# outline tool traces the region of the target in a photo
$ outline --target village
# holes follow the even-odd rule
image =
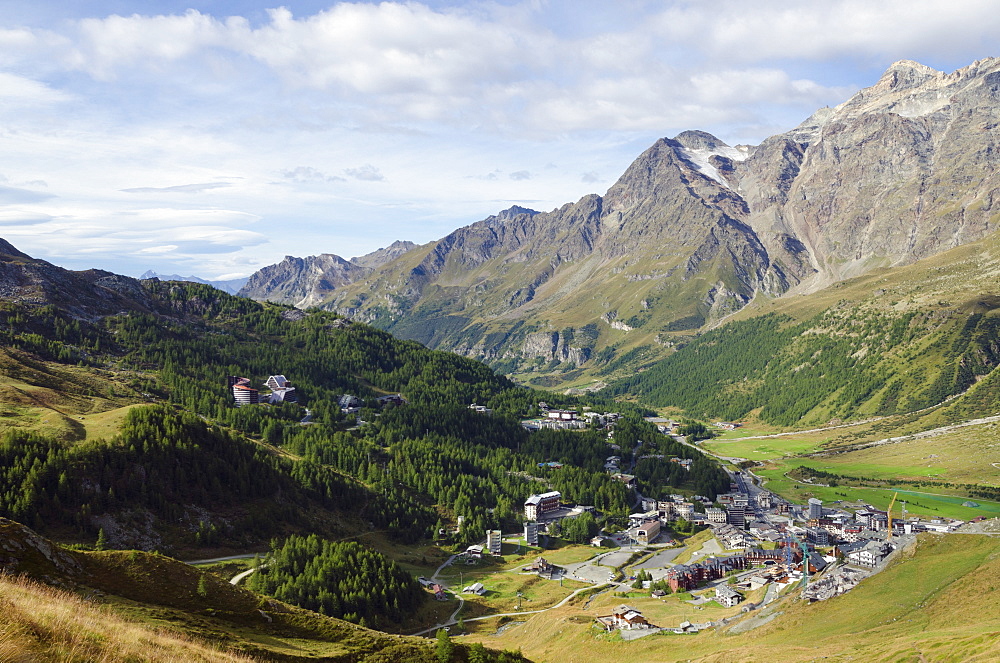
[[[557,540],[561,522],[594,511],[593,506],[565,504],[558,490],[530,495],[523,504],[523,529],[515,533],[487,530],[485,541],[453,556],[439,572],[450,566],[475,566],[492,555],[502,564],[509,560],[511,546],[518,553],[538,550],[539,554],[516,568],[507,562],[503,574],[517,573],[571,588],[573,593],[597,592],[593,626],[601,632],[619,634],[625,641],[662,632],[683,634],[721,626],[761,610],[783,596],[794,595],[807,602],[824,601],[848,591],[884,567],[921,532],[953,533],[965,524],[960,520],[908,518],[903,504],[882,511],[869,504],[824,503],[814,497],[796,505],[760,486],[758,479],[748,472],[730,468],[730,490],[712,500],[703,496],[678,494],[657,500],[639,494],[634,477],[621,473],[621,455],[608,456],[604,470],[630,487],[636,509],[629,517],[628,527],[616,532],[602,532],[589,541],[591,553],[563,547],[547,553],[546,546]],[[442,601],[454,594],[461,602],[449,623],[454,623],[466,600],[475,602],[479,609],[463,622],[488,619],[497,574],[470,572],[468,576],[477,580],[457,585],[423,579]],[[588,427],[598,416],[601,424],[615,415],[601,414],[579,417],[575,411],[553,410],[542,420],[529,422],[534,427]],[[676,532],[680,522],[698,533],[683,540]],[[653,614],[681,614],[674,622],[657,621]],[[665,422],[660,432],[669,436],[676,432],[673,422]],[[549,469],[559,469],[561,463],[538,463]],[[516,612],[521,610],[520,590]],[[660,606],[673,605],[666,613]]]
[[[599,516],[593,506],[564,503],[562,493],[552,490],[532,494],[523,502],[522,527],[518,532],[485,531],[485,540],[449,557],[432,578],[417,579],[439,602],[459,601],[449,618],[422,633],[433,633],[437,628],[489,619],[501,609],[508,615],[522,614],[522,603],[534,601],[541,581],[554,589],[540,592],[539,600],[553,604],[523,613],[532,614],[562,605],[581,592],[607,595],[594,606],[593,626],[603,633],[618,633],[625,641],[662,632],[682,634],[718,627],[770,605],[780,597],[797,591],[800,598],[810,602],[826,600],[848,591],[882,568],[920,532],[950,533],[964,525],[961,521],[907,517],[903,503],[897,513],[865,504],[824,503],[813,497],[797,505],[768,490],[751,472],[729,467],[730,491],[714,496],[673,494],[662,500],[641,495],[635,477],[622,471],[626,453],[614,441],[613,430],[619,414],[556,409],[539,402],[541,417],[521,422],[528,431],[546,428],[608,430],[608,450],[603,470],[628,488],[635,508],[625,529],[601,532],[585,545],[568,545],[559,536],[564,521],[589,513]],[[246,378],[231,376],[227,381],[235,406],[300,402],[299,395],[285,375],[271,375],[264,384],[270,392],[262,394]],[[337,401],[343,415],[358,415],[364,403],[360,398],[346,393]],[[674,421],[649,417],[661,433],[686,444]],[[515,585],[516,607],[500,599],[510,585],[510,573],[529,579]],[[400,393],[372,399],[376,408],[407,403]],[[655,457],[690,471],[691,459]],[[679,613],[683,617],[670,624],[651,615]],[[562,462],[538,462],[539,469],[559,471]],[[472,403],[469,409],[486,416],[493,415],[489,408]],[[740,424],[717,421],[715,429],[732,429]],[[672,601],[676,605],[665,613],[658,607]]]

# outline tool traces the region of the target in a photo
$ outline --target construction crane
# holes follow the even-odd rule
[[[809,557],[808,546],[791,531],[787,531],[786,536],[786,542],[791,543],[790,538],[799,547],[802,554],[802,571],[803,575],[801,583],[802,592],[804,597],[808,584],[810,556]],[[791,560],[791,545],[786,546],[786,560]],[[789,563],[788,569],[791,570],[791,563]]]
[[[898,495],[898,491],[895,492],[887,510],[887,531],[886,540],[888,543],[891,539],[893,530],[892,523],[892,509]]]

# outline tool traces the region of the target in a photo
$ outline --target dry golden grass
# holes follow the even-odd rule
[[[7,663],[65,662],[80,663],[170,663],[181,662],[230,663],[249,662],[255,659],[234,653],[221,651],[173,632],[155,630],[123,619],[105,608],[93,605],[68,592],[51,588],[23,578],[0,577],[0,661]]]

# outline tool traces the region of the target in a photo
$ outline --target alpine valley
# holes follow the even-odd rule
[[[948,74],[906,60],[892,65],[875,85],[756,146],[732,145],[699,130],[655,142],[608,191],[544,213],[516,206],[422,246],[402,241],[350,261],[333,254],[283,260],[252,275],[237,295],[192,279],[64,270],[0,240],[0,661],[293,661],[459,663],[670,661],[994,661],[1000,659],[1000,371],[1000,60],[993,57]]]

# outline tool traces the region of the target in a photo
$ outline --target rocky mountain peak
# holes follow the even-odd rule
[[[385,264],[416,247],[417,246],[414,242],[396,240],[387,247],[381,248],[375,251],[365,255],[351,258],[349,262],[371,269],[375,269]]]
[[[11,259],[30,259],[30,257],[16,249],[15,247],[5,240],[0,239],[0,258]]]
[[[677,135],[673,140],[682,145],[683,147],[694,150],[716,150],[720,148],[728,148],[729,146],[723,141],[711,134],[700,130],[688,130]]]
[[[901,60],[892,64],[881,77],[874,87],[888,89],[912,88],[918,86],[933,78],[943,76],[943,73],[928,66],[909,60]]]
[[[512,219],[519,215],[526,214],[530,216],[539,214],[538,211],[528,208],[522,207],[514,204],[513,206],[487,218],[486,222],[504,222]]]

